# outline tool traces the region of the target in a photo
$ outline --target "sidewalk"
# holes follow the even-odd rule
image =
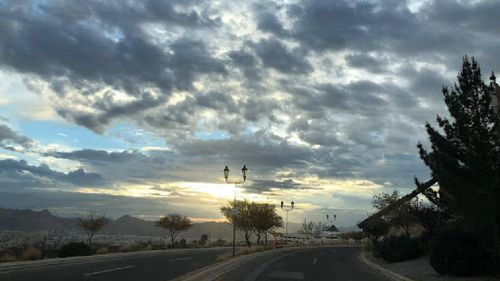
[[[371,252],[364,252],[363,254],[366,259],[375,264],[383,268],[412,280],[417,281],[489,281],[500,281],[500,279],[491,277],[460,277],[444,276],[436,273],[430,264],[427,256],[422,257],[414,260],[393,263],[389,263],[380,258],[374,258]]]

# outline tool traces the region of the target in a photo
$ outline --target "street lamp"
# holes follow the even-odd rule
[[[246,181],[248,169],[247,168],[245,164],[242,169],[242,171],[243,181],[228,181],[229,177],[230,169],[226,165],[223,171],[226,183],[233,184],[234,184],[234,193],[233,208],[231,211],[231,213],[233,217],[233,236],[232,253],[233,258],[235,255],[235,242],[236,224],[235,219],[236,221],[236,216],[238,212],[238,208],[236,205],[236,198],[237,184],[241,184],[245,182]]]
[[[327,225],[330,221],[330,217],[328,213],[326,216],[327,221]],[[336,214],[333,214],[333,221],[335,221],[336,219]],[[332,223],[334,222],[330,223],[330,226],[334,224]]]
[[[285,211],[286,212],[285,227],[285,241],[288,242],[288,212],[293,210],[294,208],[295,202],[293,201],[288,205],[284,204],[283,200],[282,202],[281,200],[281,209]]]

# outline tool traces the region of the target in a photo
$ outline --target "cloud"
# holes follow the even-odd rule
[[[107,183],[107,181],[101,174],[85,172],[83,169],[79,169],[66,173],[64,173],[53,170],[46,164],[42,164],[38,166],[30,165],[24,160],[4,159],[6,160],[0,160],[0,180],[3,188],[12,189],[34,188],[45,187],[51,187],[67,183],[77,186],[101,186]]]
[[[17,150],[15,145],[17,145],[25,149],[31,148],[33,145],[33,140],[14,131],[9,127],[6,125],[0,124],[0,147],[1,147],[8,150],[15,151]]]
[[[188,181],[213,183],[222,181],[220,171],[225,165],[235,166],[248,165],[253,185],[246,186],[248,193],[262,195],[271,189],[300,191],[317,188],[300,180],[306,177],[315,177],[328,182],[336,180],[365,180],[390,188],[412,189],[413,174],[423,178],[430,175],[417,156],[416,143],[427,139],[423,124],[446,112],[440,91],[441,86],[453,84],[463,54],[476,55],[485,73],[498,67],[500,60],[496,50],[500,42],[495,13],[500,7],[496,1],[425,1],[415,7],[407,1],[259,1],[236,3],[229,1],[113,1],[68,2],[60,1],[5,1],[0,4],[0,61],[4,70],[21,74],[27,87],[49,101],[55,112],[69,122],[90,129],[106,138],[115,124],[130,124],[165,140],[168,151],[140,151],[135,147],[120,146],[111,152],[93,147],[47,152],[41,156],[76,161],[84,170],[71,173],[40,174],[43,167],[24,164],[24,172],[9,170],[13,176],[1,178],[5,183],[22,186],[36,186],[42,179],[55,181],[59,184],[82,185],[77,179],[96,171],[108,180],[102,186],[158,185],[162,182]],[[29,147],[33,141],[3,125],[0,129],[2,147]],[[328,202],[316,198],[307,204],[326,206]],[[346,202],[365,204],[367,199],[346,198]],[[7,115],[17,123],[16,113]]]
[[[275,69],[283,73],[290,74],[305,74],[312,71],[312,67],[305,59],[307,53],[305,49],[290,49],[278,40],[274,39],[264,39],[252,45],[264,66]]]
[[[52,2],[42,3],[27,1],[16,5],[8,6],[9,2],[3,4],[0,10],[0,30],[4,36],[0,41],[0,59],[7,68],[36,76],[30,83],[31,87],[43,93],[57,96],[60,101],[55,104],[57,113],[66,119],[100,133],[112,120],[132,115],[157,106],[165,102],[174,89],[189,90],[197,76],[210,73],[226,75],[224,63],[211,55],[202,40],[184,37],[173,38],[164,44],[154,44],[146,32],[141,26],[147,23],[158,23],[208,27],[216,23],[212,20],[206,19],[194,10],[187,12],[178,12],[173,3],[164,3],[156,1],[147,1],[143,6],[139,3],[111,1],[105,3],[89,2],[67,5],[62,2]],[[136,13],[130,14],[131,9]],[[69,103],[63,102],[70,99]],[[6,50],[17,50],[12,52]]]

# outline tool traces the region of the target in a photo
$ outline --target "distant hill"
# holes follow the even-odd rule
[[[8,209],[0,208],[0,230],[25,231],[25,232],[38,231],[78,231],[77,219],[73,218],[64,218],[53,216],[49,211],[45,209],[41,211],[35,211],[28,209],[21,210],[17,209]]]
[[[45,209],[41,211],[35,211],[28,209],[21,210],[17,209],[8,209],[0,208],[0,230],[21,231],[25,232],[46,231],[71,232],[82,232],[77,223],[78,218],[66,218],[55,216]],[[109,224],[105,226],[100,233],[104,234],[123,235],[150,236],[157,236],[166,237],[168,234],[167,230],[155,226],[155,222],[144,220],[129,215],[125,215],[115,220],[111,220]],[[230,240],[232,237],[232,227],[229,223],[211,222],[206,222],[202,223],[195,223],[191,228],[180,233],[179,238],[184,238],[188,240],[198,239],[203,234],[207,234],[212,241],[217,239]],[[289,222],[288,227],[289,233],[293,233],[300,229],[301,224],[297,223]],[[343,228],[339,227],[339,232],[353,231],[355,228]],[[243,236],[239,233],[237,239],[242,240]],[[277,231],[284,232],[284,228]]]
[[[78,218],[66,218],[55,216],[45,209],[41,211],[36,211],[28,209],[21,210],[0,208],[0,230],[19,231],[25,232],[48,231],[71,232],[79,232],[82,230],[77,226]],[[105,234],[147,236],[167,236],[167,230],[155,226],[155,221],[148,221],[127,215],[125,215],[115,220],[111,220],[109,224],[105,226],[100,233]],[[196,223],[188,230],[181,233],[180,237],[188,239],[198,239],[203,234],[209,235],[211,239],[216,240],[220,238],[226,240],[232,237],[232,226],[226,223],[210,222]]]

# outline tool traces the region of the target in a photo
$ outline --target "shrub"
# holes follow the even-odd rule
[[[129,244],[124,245],[120,246],[119,252],[130,252],[134,251],[133,246]]]
[[[28,247],[23,253],[21,257],[22,260],[36,260],[41,259],[42,255],[41,254],[41,250],[37,249],[33,247]]]
[[[359,231],[355,231],[351,232],[348,232],[342,233],[339,235],[341,239],[345,239],[347,240],[352,238],[352,239],[356,240],[360,240],[364,238],[365,238],[365,234],[363,232]]]
[[[59,256],[62,257],[81,256],[90,255],[91,253],[90,248],[87,244],[80,242],[71,242],[69,243],[64,245],[60,248],[59,252]]]
[[[102,248],[98,248],[96,252],[96,254],[100,255],[104,254],[108,254],[109,251],[107,247],[100,247]]]
[[[488,273],[492,266],[492,261],[485,250],[481,245],[476,235],[460,226],[456,225],[448,225],[441,229],[431,243],[430,264],[439,274],[447,274],[457,276],[476,276],[484,273]]]
[[[9,262],[16,261],[17,259],[16,257],[8,254],[3,254],[5,255],[0,256],[0,262]]]
[[[400,236],[390,236],[386,238],[382,241],[377,244],[377,252],[382,258],[388,262],[396,262],[414,259],[424,254],[424,248],[421,243],[420,239],[414,238],[409,237],[405,235]]]

